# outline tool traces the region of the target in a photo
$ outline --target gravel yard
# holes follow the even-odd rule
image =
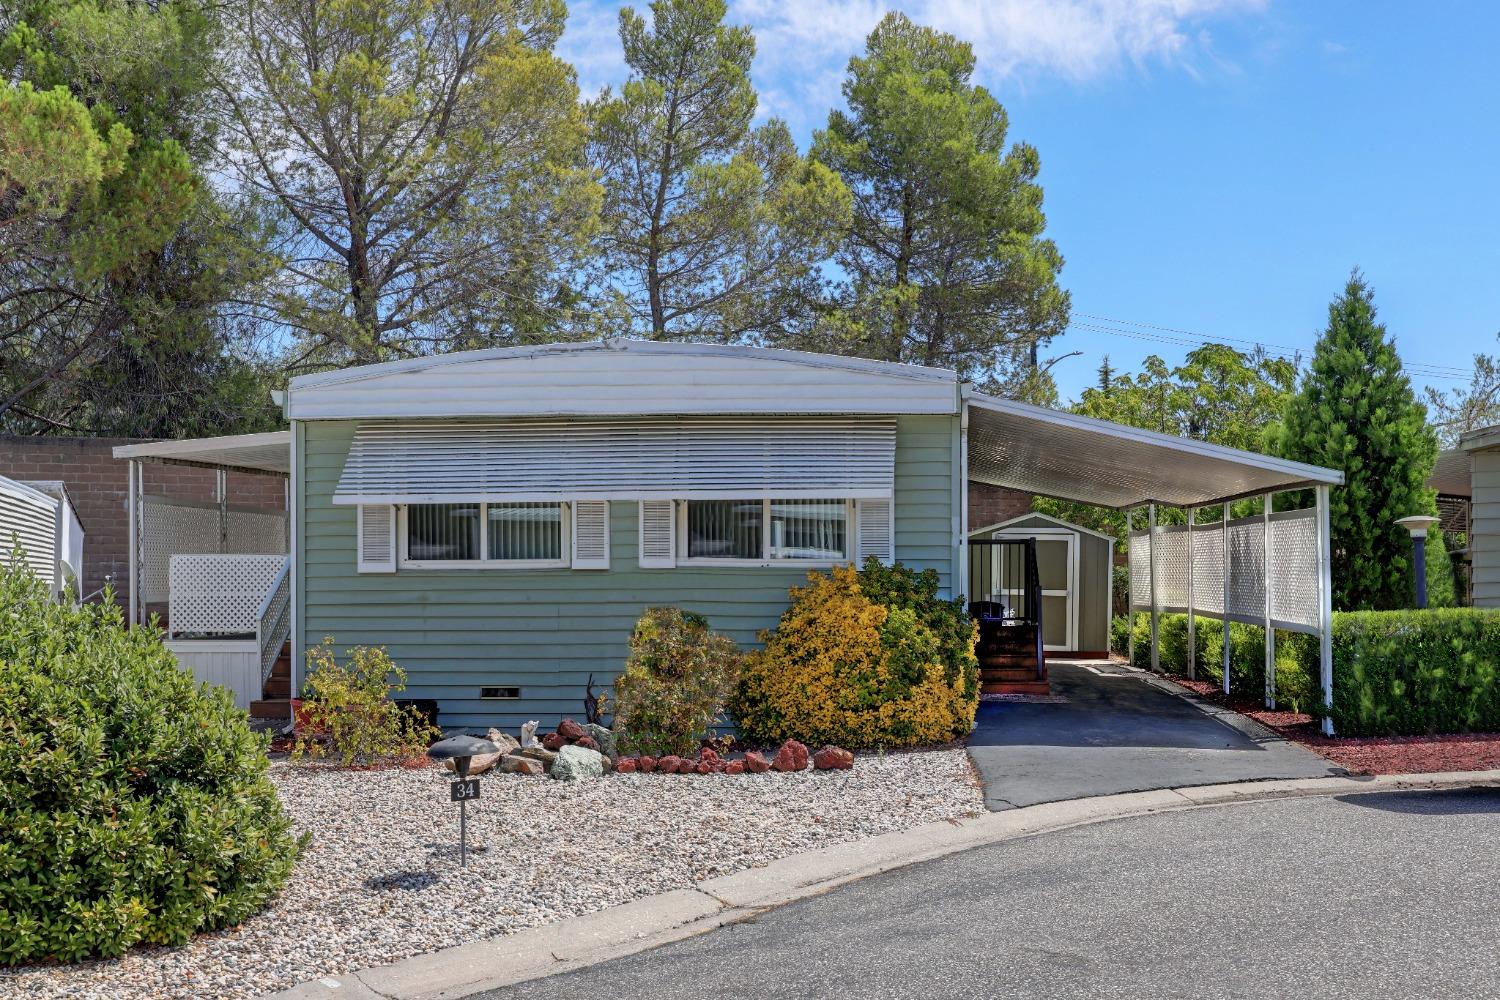
[[[315,839],[277,903],[237,929],[203,936],[180,948],[136,949],[120,959],[76,965],[0,970],[0,995],[7,997],[170,998],[255,997],[293,984],[546,923],[672,889],[825,845],[981,812],[984,804],[963,748],[857,759],[852,771],[730,776],[620,775],[574,784],[517,775],[484,775],[482,799],[469,805],[470,839],[485,844],[463,873],[457,867],[458,807],[448,802],[448,773],[435,769],[352,772],[274,764],[272,777],[299,828],[311,831]],[[477,926],[468,933],[454,929],[467,921]]]

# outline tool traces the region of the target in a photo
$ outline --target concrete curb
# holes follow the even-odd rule
[[[981,815],[967,820],[938,822],[788,857],[770,864],[532,929],[405,959],[390,965],[304,983],[262,1000],[449,1000],[589,966],[707,932],[880,873],[975,848],[1072,827],[1163,812],[1285,798],[1500,785],[1500,770],[1363,777],[1328,777],[1248,782],[1129,793],[1043,804]]]

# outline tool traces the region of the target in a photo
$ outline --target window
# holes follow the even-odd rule
[[[848,559],[849,502],[841,499],[748,499],[744,500],[693,500],[683,501],[681,557],[686,560],[745,562],[803,561],[840,562]]]
[[[462,504],[414,504],[402,508],[402,565],[418,567],[514,565],[565,566],[565,503],[466,503]]]

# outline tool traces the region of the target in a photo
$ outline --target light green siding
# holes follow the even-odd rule
[[[705,614],[712,626],[744,645],[755,644],[757,631],[774,625],[787,602],[787,589],[805,580],[805,569],[710,567],[641,569],[637,557],[637,503],[612,502],[610,570],[410,570],[389,574],[356,573],[356,509],[330,503],[357,422],[348,421],[299,422],[299,490],[297,520],[298,628],[305,648],[330,634],[339,650],[356,645],[383,645],[408,674],[407,697],[438,699],[443,727],[516,726],[531,718],[552,726],[561,715],[581,715],[585,684],[591,672],[602,687],[623,667],[630,629],[644,607],[675,604]],[[954,508],[952,446],[957,430],[956,417],[904,416],[898,419],[896,458],[896,558],[917,568],[936,568],[946,589],[952,578]],[[521,701],[480,700],[480,686],[521,686]]]

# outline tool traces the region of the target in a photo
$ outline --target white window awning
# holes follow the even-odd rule
[[[333,499],[334,504],[390,504],[598,499],[888,498],[893,491],[896,425],[894,419],[829,417],[781,418],[777,417],[614,420],[522,420],[491,423],[370,423],[357,429]]]
[[[1048,497],[1119,509],[1152,502],[1172,506],[1201,506],[1269,492],[1319,485],[1341,485],[1344,475],[1338,471],[983,395],[966,388],[963,395],[968,407],[968,478]]]

